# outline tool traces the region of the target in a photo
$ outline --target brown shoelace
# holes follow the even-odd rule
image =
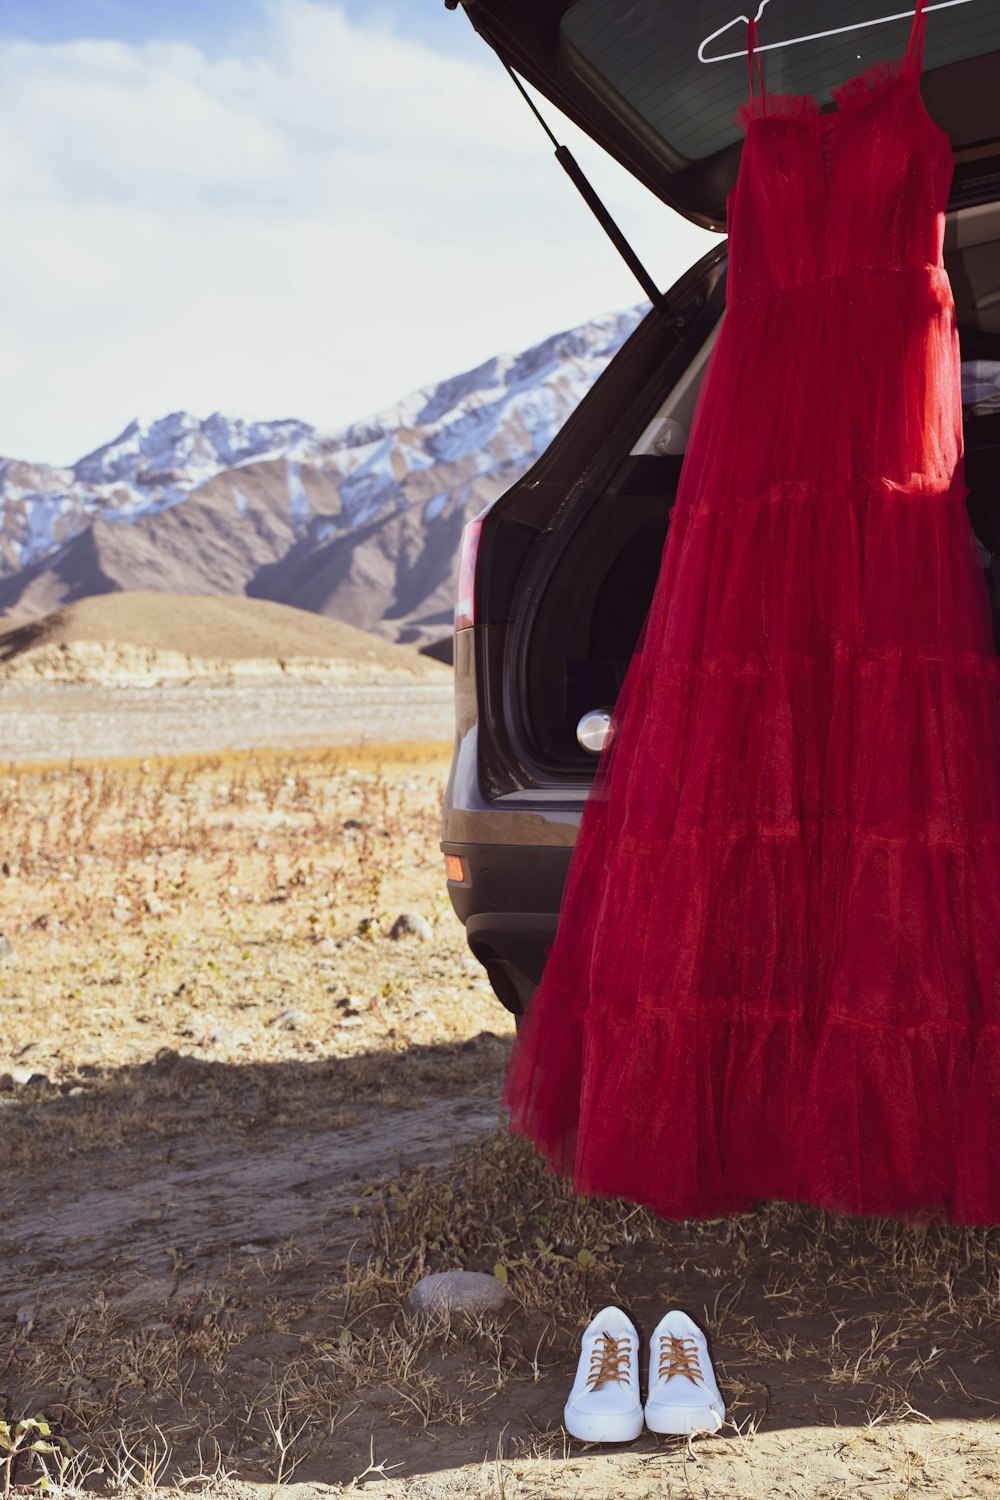
[[[659,1363],[658,1378],[669,1378],[675,1375],[685,1376],[693,1383],[703,1383],[696,1343],[693,1338],[683,1338],[665,1333],[660,1339]]]
[[[627,1337],[622,1337],[617,1339],[605,1332],[600,1335],[591,1356],[591,1364],[587,1384],[590,1388],[595,1390],[609,1380],[621,1381],[623,1374],[627,1378],[630,1371],[631,1353]]]

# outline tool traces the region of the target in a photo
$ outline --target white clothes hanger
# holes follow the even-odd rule
[[[911,17],[915,14],[915,10],[907,9],[847,25],[759,44],[754,50],[758,52],[838,35],[856,30],[868,28]],[[735,17],[703,39],[697,50],[698,60],[707,64],[747,56],[746,45],[736,51],[706,56],[705,50],[711,42],[737,26],[741,26],[745,32],[751,18],[745,15]],[[973,0],[936,0],[924,7],[924,13],[969,3]],[[761,0],[753,19],[758,22],[770,0]]]

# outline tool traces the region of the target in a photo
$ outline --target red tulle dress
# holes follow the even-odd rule
[[[737,184],[730,196],[728,306],[702,384],[654,596],[615,708],[616,735],[602,752],[573,853],[554,945],[519,1032],[503,1091],[512,1130],[529,1138],[580,1193],[623,1196],[669,1218],[714,1217],[769,1199],[804,1202],[834,1211],[975,1224],[1000,1223],[1000,689],[986,582],[974,558],[964,482],[959,349],[952,293],[942,260],[944,216],[954,164],[947,135],[928,117],[919,92],[925,0],[919,0],[905,57],[868,69],[836,90],[837,110],[821,114],[816,99],[751,91],[738,116],[746,134]]]

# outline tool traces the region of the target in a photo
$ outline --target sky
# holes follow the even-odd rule
[[[118,434],[130,420],[185,409],[203,417],[218,409],[253,419],[298,418],[330,431],[376,412],[418,388],[642,299],[643,292],[554,157],[551,144],[502,66],[464,16],[433,0],[0,0],[0,456],[67,465]],[[569,146],[659,286],[665,289],[717,240],[670,211],[544,100],[535,97],[558,139]]]

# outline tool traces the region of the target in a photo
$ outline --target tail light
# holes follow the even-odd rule
[[[460,543],[454,625],[455,631],[475,624],[475,596],[476,568],[482,525],[490,506],[488,505],[464,526]]]

